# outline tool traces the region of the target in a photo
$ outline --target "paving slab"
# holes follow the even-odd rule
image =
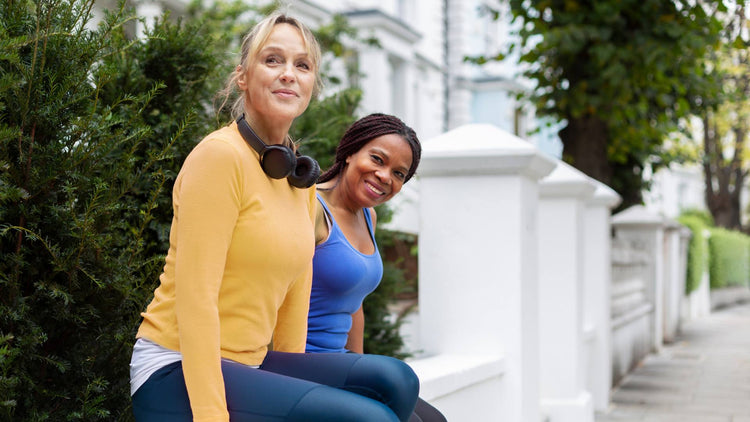
[[[596,412],[595,422],[750,422],[750,303],[745,303],[715,311],[710,315],[684,324],[674,342],[663,347],[660,353],[649,355],[612,390],[610,408],[605,412]]]

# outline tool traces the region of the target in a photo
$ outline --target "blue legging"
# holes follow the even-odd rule
[[[399,360],[385,356],[333,353],[305,354],[269,352],[259,369],[228,361],[221,361],[228,409],[232,422],[266,422],[354,421],[358,422],[407,421],[415,407],[419,388],[418,379],[409,366]],[[136,422],[192,422],[192,415],[180,361],[156,371],[133,395],[132,404]]]

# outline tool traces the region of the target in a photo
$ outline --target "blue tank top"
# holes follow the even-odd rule
[[[368,209],[363,210],[364,215],[375,250],[371,255],[361,253],[348,242],[322,197],[317,195],[331,222],[328,239],[316,247],[313,262],[313,278],[308,321],[307,352],[346,352],[345,346],[352,323],[351,314],[359,309],[364,298],[376,288],[382,278],[383,270],[382,261],[375,240],[370,213]]]

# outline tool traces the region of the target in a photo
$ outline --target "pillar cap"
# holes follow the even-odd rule
[[[622,197],[618,193],[608,186],[594,179],[592,179],[597,186],[596,190],[592,198],[587,201],[587,205],[598,206],[603,206],[612,209],[619,205],[622,201]]]
[[[528,142],[514,135],[489,124],[468,124],[460,127],[423,142],[423,151],[418,173],[422,177],[477,175],[496,175],[521,174],[537,180],[549,174],[555,167],[555,161]]]
[[[671,219],[670,219],[659,213],[650,210],[646,207],[642,205],[634,205],[616,214],[612,218],[612,224],[618,226],[668,226],[675,222]]]
[[[548,198],[574,197],[587,199],[593,196],[596,190],[596,186],[594,180],[579,170],[562,161],[558,161],[555,169],[540,182],[540,196]]]

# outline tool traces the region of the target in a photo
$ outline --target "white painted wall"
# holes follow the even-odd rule
[[[620,199],[611,189],[591,179],[566,164],[553,159],[518,137],[489,125],[467,125],[425,142],[422,171],[415,188],[399,203],[408,210],[408,203],[418,203],[417,224],[419,237],[419,269],[420,291],[418,312],[410,317],[407,330],[413,337],[408,343],[416,357],[409,361],[419,375],[427,399],[445,413],[449,420],[488,420],[570,422],[593,421],[594,409],[605,410],[609,404],[609,392],[612,385],[612,329],[610,311],[610,212]],[[542,164],[553,171],[543,177]],[[650,340],[651,326],[645,325],[646,338]]]
[[[501,380],[487,384],[497,388],[490,401],[461,393],[467,386],[456,385],[451,394],[432,402],[451,420],[480,420],[539,421],[538,384],[539,375],[538,298],[538,222],[537,218],[538,180],[552,170],[555,164],[528,143],[489,125],[470,125],[458,128],[425,143],[421,167],[419,208],[420,212],[419,265],[420,292],[419,303],[420,346],[426,356],[479,356],[502,361],[506,368]],[[431,372],[440,368],[422,367],[415,363],[423,384],[432,378]],[[451,405],[442,406],[454,393],[464,397],[460,412]]]
[[[613,216],[613,286],[612,297],[613,379],[616,383],[649,352],[659,352],[665,343],[675,340],[689,299],[685,295],[685,277],[688,234],[685,228],[661,214],[652,212],[643,206],[633,206]]]

